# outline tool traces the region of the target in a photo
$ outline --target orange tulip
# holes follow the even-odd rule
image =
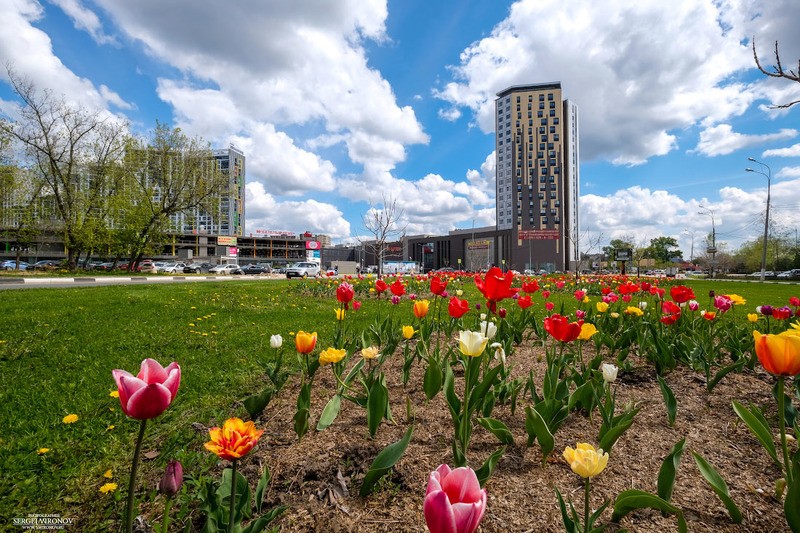
[[[756,354],[763,367],[772,374],[782,376],[794,376],[800,374],[800,336],[789,334],[762,334],[757,331],[753,331]]]
[[[307,354],[314,350],[317,340],[317,333],[307,333],[301,330],[302,331],[298,331],[295,337],[296,348],[299,353]]]
[[[244,422],[238,418],[229,418],[224,424],[222,428],[214,427],[209,430],[211,441],[205,443],[205,448],[214,453],[223,459],[232,460],[241,458],[251,451],[263,433],[263,430],[256,430],[252,421]]]
[[[415,300],[413,307],[413,312],[416,317],[420,319],[426,316],[428,312],[429,304],[429,300]]]

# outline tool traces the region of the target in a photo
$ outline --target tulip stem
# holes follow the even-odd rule
[[[231,481],[231,490],[229,510],[229,516],[228,525],[227,529],[228,533],[232,533],[234,528],[234,513],[235,509],[236,489],[236,471],[237,463],[236,459],[233,459],[231,468],[232,472]]]
[[[168,533],[169,515],[171,507],[172,501],[172,497],[167,496],[166,500],[165,505],[162,523],[162,533]]]
[[[584,500],[584,533],[588,533],[590,525],[589,523],[590,501],[590,477],[586,477],[585,480],[584,493],[585,491]]]
[[[126,509],[126,532],[132,533],[133,529],[133,510],[135,495],[135,481],[138,469],[139,458],[147,421],[143,418],[140,422],[139,432],[137,438],[131,468],[128,490]]]
[[[784,388],[785,376],[778,376],[778,417],[781,441],[786,482],[791,487],[793,478],[792,466],[789,460],[789,455],[787,443],[785,421],[785,399]]]

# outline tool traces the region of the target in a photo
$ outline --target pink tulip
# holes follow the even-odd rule
[[[181,372],[179,365],[174,361],[165,369],[155,360],[148,358],[142,361],[139,374],[135,377],[126,371],[116,369],[111,372],[117,384],[122,410],[126,415],[136,419],[143,420],[155,418],[164,412],[174,399],[180,384]]]
[[[451,470],[448,465],[442,464],[430,474],[424,502],[424,514],[427,525],[431,533],[475,533],[486,510],[487,494],[485,489],[481,489],[478,480],[474,471],[467,467],[461,467]]]

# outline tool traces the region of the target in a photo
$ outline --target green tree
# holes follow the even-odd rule
[[[209,145],[199,139],[186,136],[179,128],[172,129],[158,123],[151,139],[130,139],[125,151],[125,157],[121,167],[120,189],[115,197],[111,211],[118,242],[126,246],[126,252],[130,260],[129,267],[133,268],[145,254],[151,252],[154,241],[161,240],[168,231],[173,229],[172,218],[182,213],[189,218],[196,212],[212,212],[212,203],[233,192],[229,188],[229,179],[219,168]]]
[[[66,103],[63,98],[58,99],[48,90],[40,91],[29,81],[21,78],[9,68],[8,75],[12,88],[21,101],[20,118],[15,122],[0,122],[0,132],[11,137],[22,145],[26,157],[25,166],[30,169],[36,183],[34,188],[41,191],[42,201],[51,203],[66,250],[69,267],[74,269],[81,251],[91,239],[97,217],[102,217],[113,186],[109,181],[109,176],[116,168],[122,155],[127,135],[127,125],[101,116],[99,111],[91,112]]]
[[[666,237],[662,236],[651,239],[648,249],[649,256],[660,263],[668,263],[674,258],[682,257],[682,253],[678,248],[678,243],[676,239],[672,237]]]

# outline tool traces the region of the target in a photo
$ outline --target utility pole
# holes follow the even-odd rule
[[[761,266],[760,281],[763,283],[765,279],[766,261],[767,248],[769,224],[770,198],[771,178],[771,170],[769,166],[749,156],[748,160],[756,163],[767,169],[767,173],[750,168],[744,169],[748,172],[752,172],[760,174],[766,177],[768,182],[764,231]]]

